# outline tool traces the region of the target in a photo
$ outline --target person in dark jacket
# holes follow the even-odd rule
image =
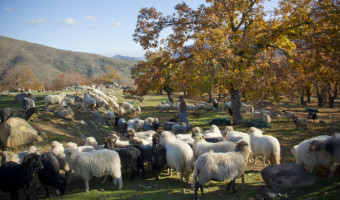
[[[189,125],[186,115],[186,112],[187,108],[186,103],[184,99],[184,96],[180,96],[179,98],[180,102],[179,107],[179,115],[180,113],[178,124],[181,124],[182,119],[184,119],[186,123],[186,126],[190,126]]]

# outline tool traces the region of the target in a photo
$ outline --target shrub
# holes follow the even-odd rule
[[[252,127],[261,128],[259,129],[264,128],[270,128],[270,125],[266,122],[261,119],[248,119],[244,121],[244,122],[247,127]]]
[[[221,126],[231,125],[231,124],[230,120],[229,120],[224,117],[219,117],[221,118],[214,118],[210,123],[210,125],[214,125]]]
[[[313,113],[315,113],[319,112],[319,110],[314,108],[306,108],[306,110],[305,111]]]

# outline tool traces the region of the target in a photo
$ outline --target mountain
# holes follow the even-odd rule
[[[74,52],[65,50],[61,50],[41,45],[18,40],[6,37],[0,36],[0,72],[7,67],[13,65],[20,65],[27,66],[33,69],[34,72],[40,81],[45,83],[52,79],[57,73],[65,73],[71,71],[79,72],[89,77],[94,77],[104,72],[104,67],[108,65],[112,66],[120,72],[122,80],[122,85],[131,85],[133,82],[130,76],[130,70],[138,61],[124,60],[118,59],[87,53]]]
[[[111,58],[113,58],[121,60],[126,60],[135,61],[139,61],[146,60],[142,57],[136,57],[124,56],[120,55],[116,55]]]

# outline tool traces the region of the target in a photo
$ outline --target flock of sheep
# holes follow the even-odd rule
[[[116,98],[112,95],[106,95],[98,90],[92,90],[84,94],[82,100],[74,98],[68,98],[64,95],[47,95],[44,100],[47,111],[50,105],[57,104],[63,107],[63,102],[80,107],[85,106],[92,109],[102,107],[113,110],[106,112],[106,120],[111,121],[112,125],[117,127],[129,139],[123,140],[116,134],[106,136],[100,146],[94,137],[87,137],[83,145],[79,146],[72,142],[65,144],[55,141],[51,143],[51,150],[40,155],[36,148],[32,147],[25,152],[14,154],[7,152],[2,152],[2,165],[0,169],[0,189],[5,192],[9,192],[13,199],[17,198],[19,189],[23,188],[28,198],[27,190],[34,178],[33,174],[38,173],[38,182],[44,186],[49,197],[48,185],[56,188],[59,194],[64,194],[67,183],[71,181],[70,172],[83,178],[85,183],[85,191],[89,191],[89,180],[93,177],[103,177],[102,182],[106,181],[107,177],[112,177],[114,185],[118,184],[119,191],[123,188],[122,173],[131,173],[130,180],[141,170],[142,178],[146,178],[145,164],[148,163],[156,174],[157,181],[162,170],[168,167],[171,173],[174,168],[180,175],[182,182],[190,182],[189,177],[193,172],[192,187],[195,192],[195,198],[198,198],[198,188],[203,195],[203,187],[209,180],[216,180],[220,181],[229,180],[228,188],[235,192],[235,179],[241,177],[244,184],[244,172],[249,162],[255,163],[257,156],[261,156],[264,168],[269,164],[280,164],[280,144],[277,138],[263,134],[263,131],[252,126],[247,133],[234,130],[232,126],[227,126],[221,131],[216,125],[211,125],[210,129],[203,131],[200,127],[184,126],[177,124],[175,120],[171,120],[160,125],[158,119],[150,117],[144,120],[137,118],[126,119],[116,117],[115,113],[121,114],[129,113],[135,116],[141,113],[141,109],[126,102],[119,105]],[[340,133],[332,136],[320,136],[306,140],[291,148],[297,163],[315,171],[315,167],[322,166],[329,167],[331,177],[340,162]],[[253,107],[243,104],[244,112],[251,112],[254,118],[262,117],[269,120],[272,113],[265,110],[254,111]],[[165,111],[176,109],[176,104],[160,104],[159,109]],[[295,123],[301,125],[295,114],[284,111],[286,118],[295,120]],[[7,116],[1,116],[3,121],[16,115],[1,111]],[[195,110],[208,108],[205,104],[194,105]],[[26,106],[26,112],[35,106]],[[59,173],[60,169],[65,172],[64,177]],[[229,103],[225,103],[228,110]]]

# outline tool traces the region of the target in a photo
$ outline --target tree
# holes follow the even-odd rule
[[[210,75],[206,73],[197,73],[202,71],[202,68],[211,68],[218,71],[217,76],[213,77],[215,86],[222,92],[230,91],[232,101],[233,119],[234,124],[242,123],[243,119],[241,112],[241,92],[249,84],[248,78],[262,78],[270,80],[270,77],[265,77],[263,67],[254,65],[259,57],[264,58],[267,51],[272,52],[279,52],[289,60],[295,47],[292,34],[304,28],[304,25],[310,23],[310,13],[308,9],[312,1],[304,0],[299,1],[289,0],[280,2],[280,8],[275,11],[275,16],[269,20],[265,20],[265,13],[262,4],[264,0],[207,0],[208,6],[201,5],[197,10],[193,10],[184,3],[175,6],[176,12],[172,15],[166,16],[152,8],[142,8],[139,14],[134,36],[134,40],[140,43],[144,49],[156,48],[162,45],[173,55],[177,55],[185,61],[192,63],[192,78],[195,74],[202,80]],[[168,35],[166,39],[159,39],[160,32],[169,27],[172,28],[173,33]],[[262,90],[253,91],[247,90],[247,92],[258,93],[262,93]],[[189,46],[185,43],[190,41],[194,43]],[[198,90],[197,93],[202,93],[207,91],[202,90]],[[215,63],[211,65],[204,65],[211,62]],[[263,62],[269,62],[264,59]]]
[[[119,81],[118,82],[122,79],[121,78],[119,71],[112,66],[108,65],[107,64],[104,68],[104,72],[101,79],[102,79],[103,83],[103,84],[107,84],[111,83],[115,81]]]
[[[32,69],[26,66],[21,66],[17,65],[19,66],[12,66],[7,68],[2,72],[0,76],[2,81],[1,80],[2,89],[5,90],[15,90],[20,88],[21,89],[32,89],[36,90],[38,89],[42,89],[43,87],[42,83],[38,80]]]

